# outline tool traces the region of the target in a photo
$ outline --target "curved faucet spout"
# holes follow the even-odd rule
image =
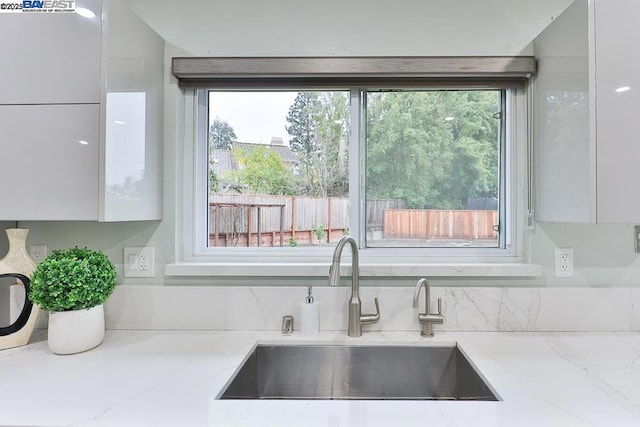
[[[429,306],[428,306],[430,298],[430,286],[428,280],[425,278],[421,278],[416,284],[414,291],[413,300],[413,308],[418,308],[419,297],[422,286],[425,290],[425,313],[429,313]]]
[[[340,278],[340,263],[342,252],[347,243],[350,244],[352,255],[352,293],[355,289],[356,295],[359,288],[359,256],[357,243],[353,237],[349,236],[344,236],[339,241],[334,250],[332,262],[330,269],[329,286],[339,286]]]
[[[416,284],[413,297],[413,308],[418,308],[420,291],[424,286],[425,292],[425,308],[423,313],[418,312],[418,320],[421,325],[421,336],[426,337],[431,337],[434,335],[433,328],[433,324],[443,324],[444,320],[442,313],[441,298],[438,298],[437,303],[438,310],[437,313],[431,313],[430,308],[430,284],[426,278],[421,278]]]
[[[362,335],[362,325],[375,323],[379,320],[380,314],[377,298],[374,299],[376,310],[376,314],[363,315],[361,311],[361,302],[359,296],[359,262],[358,245],[354,238],[350,236],[344,236],[339,241],[334,251],[332,261],[329,272],[329,286],[339,286],[340,278],[340,261],[343,249],[348,244],[350,245],[352,254],[352,271],[351,296],[349,300],[349,314],[348,335],[351,337],[357,337]]]

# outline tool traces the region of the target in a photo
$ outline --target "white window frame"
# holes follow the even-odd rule
[[[184,88],[184,144],[178,150],[182,171],[178,166],[178,189],[182,197],[176,212],[176,241],[184,243],[177,248],[177,258],[175,263],[167,265],[165,273],[169,276],[284,276],[306,277],[326,276],[333,251],[333,247],[238,248],[208,247],[207,236],[208,199],[207,195],[208,169],[207,106],[208,98],[206,89]],[[360,250],[360,272],[362,276],[446,276],[490,277],[541,276],[541,267],[523,262],[523,246],[526,217],[525,205],[528,195],[527,171],[528,103],[526,89],[517,88],[506,90],[506,149],[504,154],[507,166],[501,172],[506,174],[506,225],[506,248],[364,248]],[[351,125],[349,153],[351,167],[349,175],[351,216],[350,229],[359,231],[355,236],[360,243],[364,242],[365,229],[358,224],[364,217],[364,140],[362,131],[365,108],[362,94],[367,88],[351,89]]]

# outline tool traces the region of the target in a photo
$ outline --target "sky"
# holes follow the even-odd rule
[[[272,137],[282,137],[287,146],[289,137],[286,131],[286,117],[290,107],[294,102],[297,92],[210,92],[209,123],[211,124],[216,117],[230,124],[234,130],[239,142],[262,143],[266,144],[270,143]]]

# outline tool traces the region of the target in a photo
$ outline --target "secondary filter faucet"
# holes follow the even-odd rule
[[[438,313],[430,313],[430,285],[426,278],[421,278],[417,283],[414,291],[413,302],[413,308],[418,308],[419,295],[422,287],[425,289],[425,312],[423,313],[418,312],[418,320],[422,327],[421,336],[426,337],[434,337],[433,324],[443,324],[444,318],[442,314],[441,299],[439,297],[437,301]]]
[[[352,277],[351,296],[349,300],[349,309],[348,336],[353,337],[358,337],[362,335],[362,325],[376,323],[380,317],[378,299],[374,298],[376,310],[376,314],[361,314],[361,302],[359,296],[359,257],[357,243],[351,236],[344,236],[339,241],[334,251],[332,263],[329,272],[329,286],[339,286],[340,276],[340,261],[343,248],[347,243],[350,244],[352,255]]]

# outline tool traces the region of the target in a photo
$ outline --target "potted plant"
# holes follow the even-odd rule
[[[114,290],[117,276],[114,266],[105,254],[100,251],[77,247],[71,249],[55,250],[37,265],[32,277],[29,293],[29,299],[49,313],[48,344],[51,351],[57,354],[70,354],[85,351],[97,346],[103,341],[105,329],[103,304]]]

